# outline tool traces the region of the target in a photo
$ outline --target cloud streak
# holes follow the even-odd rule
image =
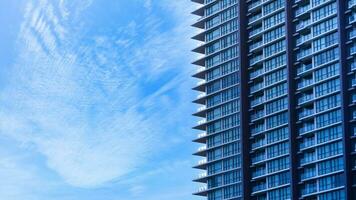
[[[176,122],[185,120],[181,113],[189,108],[190,95],[186,95],[191,82],[185,78],[193,71],[188,64],[189,58],[185,54],[193,46],[185,37],[189,36],[190,19],[180,16],[183,12],[189,14],[187,3],[176,3],[171,1],[161,0],[160,9],[172,12],[175,27],[165,31],[160,30],[165,21],[153,13],[153,1],[144,1],[148,16],[142,24],[134,20],[118,29],[113,27],[105,34],[93,31],[96,27],[83,20],[85,12],[92,7],[93,1],[66,1],[32,0],[27,2],[23,21],[17,42],[18,58],[13,68],[10,80],[0,92],[0,104],[4,107],[0,108],[0,135],[8,137],[34,149],[45,158],[47,167],[55,172],[68,184],[75,187],[86,188],[99,187],[111,181],[117,180],[139,168],[164,145],[161,141],[174,137],[171,133]],[[144,186],[132,188],[134,194],[144,190]],[[182,129],[176,126],[176,131]]]

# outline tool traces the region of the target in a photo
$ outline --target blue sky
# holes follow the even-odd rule
[[[198,147],[190,142],[197,133],[190,129],[195,120],[191,115],[195,108],[190,102],[196,94],[189,89],[196,83],[190,76],[196,69],[189,63],[196,57],[189,51],[197,44],[189,38],[195,33],[190,26],[193,19],[189,13],[195,8],[189,0],[129,0],[107,1],[81,0],[17,0],[0,2],[0,199],[13,200],[75,200],[79,199],[94,200],[181,200],[200,199],[190,195],[198,186],[190,181],[198,172],[190,168],[196,162],[190,154]]]

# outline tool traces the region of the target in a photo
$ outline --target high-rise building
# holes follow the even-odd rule
[[[206,197],[209,200],[229,200],[248,199],[265,200],[294,199],[323,200],[356,199],[356,0],[191,0],[200,6],[192,13],[201,17],[192,25],[202,31],[192,38],[202,43],[193,51],[203,56],[192,64],[199,66],[198,70],[193,76],[201,80],[194,89],[201,92],[194,102],[201,106],[194,115],[202,119],[194,128],[201,132],[194,141],[202,145],[195,154],[203,159],[194,168],[200,169],[202,173],[194,180],[203,186],[194,194]]]

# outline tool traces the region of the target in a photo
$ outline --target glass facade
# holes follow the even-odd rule
[[[195,181],[202,184],[202,188],[194,194],[206,197],[210,200],[239,199],[273,200],[284,199],[356,199],[356,0],[195,0],[191,1],[202,5],[192,13],[201,17],[192,25],[202,31],[192,38],[202,43],[193,51],[203,56],[192,64],[200,66],[193,76],[202,80],[193,89],[201,92],[194,102],[201,106],[194,115],[203,119],[193,128],[202,131],[194,142],[203,144],[194,155],[204,158],[194,167],[204,171]]]
[[[206,187],[202,187],[197,194],[207,196],[210,200],[227,199],[237,199],[242,196],[241,148],[240,109],[240,96],[239,55],[238,8],[238,0],[229,0],[211,1],[205,0],[204,5],[193,13],[202,16],[193,26],[204,30],[195,38],[204,43],[193,51],[204,54],[204,57],[193,63],[201,67],[195,76],[202,79],[194,89],[201,93],[194,102],[203,105],[195,115],[205,118],[194,128],[204,132],[198,137],[198,142],[205,144],[197,150],[196,155],[204,157],[195,168],[206,170],[196,180],[197,182],[206,183]]]

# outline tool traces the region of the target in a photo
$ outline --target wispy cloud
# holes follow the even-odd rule
[[[134,171],[157,151],[159,141],[163,139],[168,126],[174,124],[181,111],[189,108],[186,104],[191,97],[185,93],[191,81],[184,79],[191,71],[187,61],[186,54],[192,44],[187,40],[189,19],[176,20],[173,28],[163,32],[160,28],[165,21],[151,12],[144,23],[139,23],[134,20],[118,30],[114,28],[105,34],[90,33],[89,28],[96,29],[82,21],[81,14],[92,5],[92,1],[64,1],[34,0],[27,3],[24,18],[18,38],[19,55],[15,64],[11,80],[0,93],[0,103],[3,107],[0,111],[0,134],[31,146],[44,156],[48,167],[57,173],[70,185],[78,187],[96,187]],[[178,3],[162,0],[160,6],[177,16],[190,9],[187,3]],[[153,6],[151,1],[144,1],[149,13]],[[144,189],[140,187],[132,190],[137,191]]]

